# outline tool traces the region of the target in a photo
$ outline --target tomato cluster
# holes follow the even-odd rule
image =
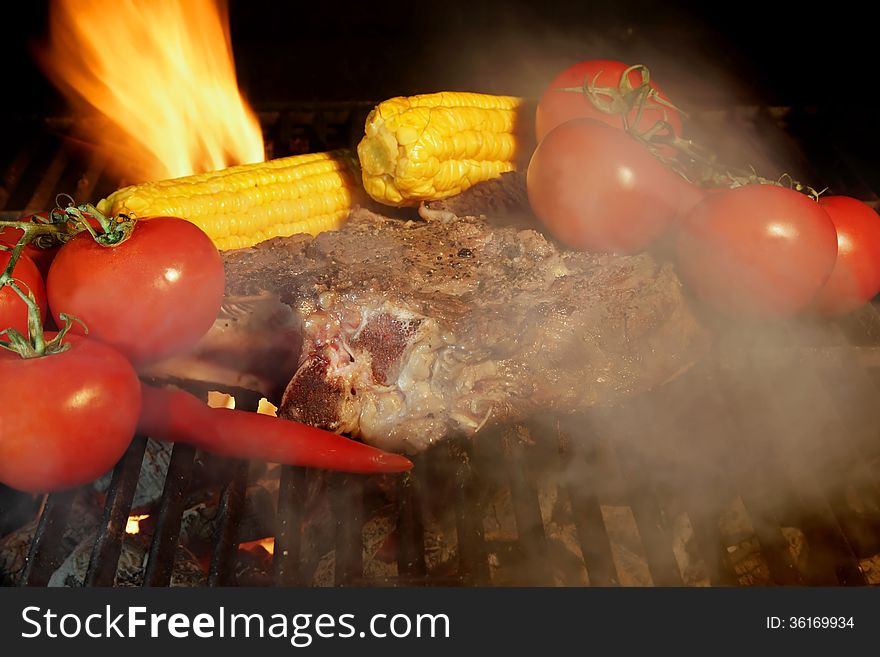
[[[682,127],[680,114],[655,82],[648,81],[649,90],[656,94],[656,100],[650,102],[640,114],[635,106],[623,115],[600,110],[590,99],[589,91],[601,102],[612,103],[613,99],[604,90],[620,89],[623,75],[625,88],[636,88],[642,81],[644,74],[638,67],[630,67],[621,62],[608,60],[587,60],[573,65],[560,72],[550,83],[542,95],[537,108],[535,121],[536,135],[539,143],[554,128],[570,120],[578,118],[588,118],[600,121],[614,127],[623,127],[624,117],[627,125],[640,130],[648,130],[659,121],[666,121],[676,133],[680,134]]]
[[[40,250],[28,245],[15,265],[11,277],[21,291],[32,295],[45,321],[48,304],[57,327],[68,325],[68,316],[77,318],[60,342],[48,331],[37,340],[54,344],[44,355],[0,350],[0,395],[15,400],[27,392],[27,403],[0,406],[0,482],[26,491],[43,492],[84,484],[103,474],[119,459],[134,434],[141,408],[141,389],[135,368],[191,348],[211,326],[219,312],[224,290],[224,270],[220,256],[210,239],[195,224],[170,216],[137,221],[130,235],[116,243],[102,245],[90,231],[80,232],[60,248],[39,255],[51,261],[45,281],[30,254]],[[9,286],[0,287],[0,330],[12,329],[28,337],[28,304]],[[6,229],[0,236],[7,247],[15,244],[23,231]],[[0,274],[9,263],[11,250],[0,250]]]
[[[708,190],[691,183],[668,166],[675,139],[682,130],[681,114],[641,68],[604,60],[578,63],[557,75],[541,97],[536,114],[537,147],[527,169],[527,191],[532,210],[556,239],[571,247],[591,251],[633,254],[649,248],[663,235],[671,236],[680,277],[700,300],[735,318],[770,319],[805,311],[831,316],[851,311],[880,293],[880,218],[869,206],[853,198],[829,196],[817,199],[777,184],[745,184]],[[651,139],[659,133],[665,138],[655,143]]]
[[[132,237],[117,246],[107,247],[96,242],[88,232],[81,232],[60,249],[47,275],[47,290],[49,303],[56,321],[61,311],[82,319],[90,336],[113,346],[138,366],[185,351],[194,345],[216,319],[224,293],[224,275],[221,257],[210,239],[194,224],[179,218],[161,217],[138,222]],[[84,332],[83,326],[74,325],[73,332]]]

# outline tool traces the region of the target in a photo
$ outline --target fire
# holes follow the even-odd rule
[[[129,516],[127,522],[125,530],[126,534],[138,534],[140,531],[140,522],[148,518],[150,514],[145,514],[143,515],[133,515]]]
[[[278,408],[264,397],[259,400],[257,411],[257,413],[277,417]]]
[[[217,391],[209,391],[207,397],[207,405],[213,408],[220,408],[235,409],[236,405],[235,397],[229,394]]]
[[[213,408],[221,408],[236,409],[236,401],[235,397],[229,394],[218,391],[209,391],[207,397],[207,405]],[[278,408],[270,402],[264,397],[259,400],[256,412],[260,414],[268,415],[277,417]]]
[[[85,115],[87,136],[118,173],[132,178],[132,182],[181,176],[264,160],[264,145],[259,122],[239,93],[232,56],[227,7],[224,0],[59,0],[51,5],[50,42],[43,63],[50,77]]]
[[[260,548],[264,549],[269,555],[274,555],[275,541],[274,536],[239,544],[239,549],[250,550],[254,550]]]

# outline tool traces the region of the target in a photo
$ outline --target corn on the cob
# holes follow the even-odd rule
[[[101,213],[122,213],[139,217],[170,215],[185,218],[202,228],[220,250],[248,247],[274,237],[303,233],[315,234],[337,228],[347,215],[360,189],[354,156],[350,151],[338,151],[294,156],[174,179],[145,183],[120,189],[96,205]]]
[[[414,205],[423,200],[435,200],[456,194],[477,183],[515,169],[521,141],[517,136],[517,128],[522,129],[519,110],[524,100],[514,97],[462,92],[443,92],[409,97],[398,97],[382,102],[371,112],[366,121],[364,137],[358,147],[364,188],[373,199],[381,203],[397,206]]]

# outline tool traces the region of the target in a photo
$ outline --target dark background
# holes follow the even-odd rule
[[[809,10],[806,3],[739,0],[652,2],[645,0],[469,0],[389,0],[278,2],[263,0],[230,0],[232,42],[240,86],[256,110],[273,110],[301,101],[379,101],[389,97],[442,90],[465,90],[538,97],[556,72],[579,60],[603,58],[648,64],[655,79],[677,105],[694,115],[713,116],[708,110],[737,108],[748,114],[752,107],[793,106],[784,129],[806,150],[803,156],[789,157],[784,146],[757,135],[774,167],[756,163],[765,172],[777,169],[868,200],[880,196],[880,131],[875,129],[880,103],[880,9],[848,0]],[[39,123],[42,117],[70,114],[69,108],[35,63],[34,56],[46,41],[49,0],[30,0],[25,3],[5,3],[0,10],[0,58],[5,102],[0,103],[0,145],[12,142],[22,123]],[[703,131],[694,121],[688,122],[688,135],[712,146],[724,160],[736,162],[745,135],[727,118]],[[332,147],[319,141],[308,143],[308,149]],[[11,156],[14,148],[0,146],[0,156]],[[144,94],[166,93],[144,86]]]
[[[732,102],[799,105],[872,105],[878,99],[878,9],[848,0],[807,10],[807,3],[731,1],[661,3],[638,0],[489,1],[365,0],[359,2],[232,0],[230,5],[233,45],[242,88],[257,107],[293,100],[376,100],[395,95],[446,89],[473,90],[536,96],[554,71],[582,58],[615,58],[650,64],[655,77],[680,104],[719,105]],[[46,36],[47,0],[31,0],[25,3],[5,3],[1,11],[3,30],[0,58],[3,64],[4,113],[36,112],[41,114],[65,111],[64,104],[33,62],[32,52]]]

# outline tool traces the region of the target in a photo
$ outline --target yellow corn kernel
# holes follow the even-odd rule
[[[367,118],[364,137],[357,148],[364,188],[375,201],[394,206],[415,205],[422,201],[440,199],[459,193],[473,185],[515,169],[522,150],[523,139],[519,134],[527,129],[520,115],[523,98],[463,92],[442,92],[433,94],[393,98],[378,105]]]
[[[304,233],[315,234],[339,227],[348,214],[360,189],[353,153],[347,150],[294,156],[173,179],[145,183],[120,189],[98,203],[97,209],[105,214],[125,214],[141,217],[168,215],[182,217],[199,226],[221,250],[244,248],[275,237]]]

